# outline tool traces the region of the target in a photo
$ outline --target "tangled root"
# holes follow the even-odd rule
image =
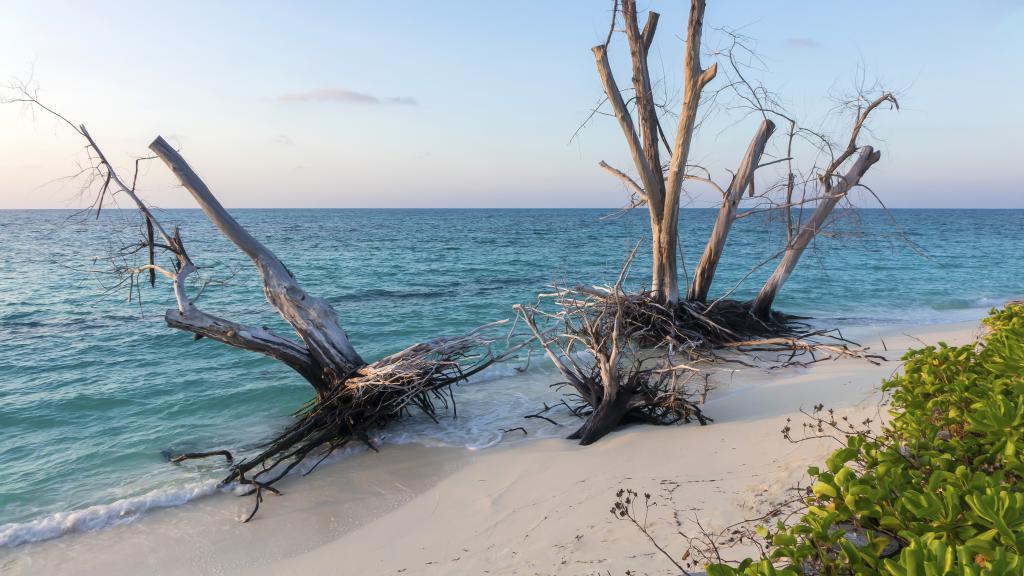
[[[228,475],[220,482],[221,487],[234,484],[252,487],[246,494],[255,496],[254,510],[244,521],[251,520],[259,508],[264,491],[280,494],[274,486],[300,464],[315,456],[317,460],[303,474],[309,474],[331,454],[353,442],[362,443],[377,451],[370,439],[370,432],[418,409],[436,421],[438,407],[455,407],[451,386],[512,355],[516,347],[497,355],[491,351],[492,340],[482,335],[487,329],[501,323],[493,323],[461,336],[444,337],[418,344],[361,368],[337,384],[326,394],[310,402],[295,414],[296,420],[261,449],[255,456],[239,460],[226,450],[184,454],[171,458],[172,462],[223,455],[230,466]]]

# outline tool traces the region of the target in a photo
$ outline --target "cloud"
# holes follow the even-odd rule
[[[787,47],[802,49],[817,49],[822,47],[821,43],[812,39],[804,37],[789,37],[784,42]]]
[[[306,92],[292,93],[279,96],[277,100],[284,103],[327,102],[373,105],[417,105],[416,99],[409,97],[379,97],[374,95],[356,91],[338,88],[325,88]]]
[[[289,146],[294,144],[294,142],[289,136],[282,134],[273,137],[272,140],[273,143],[283,146]]]

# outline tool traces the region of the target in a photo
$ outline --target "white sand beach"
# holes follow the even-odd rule
[[[834,449],[835,444],[824,440],[791,444],[779,433],[789,417],[799,426],[799,410],[820,403],[858,421],[884,413],[878,383],[897,369],[904,349],[944,341],[954,345],[968,342],[980,332],[976,322],[858,331],[847,334],[890,360],[878,366],[852,359],[822,362],[806,368],[767,370],[742,368],[729,375],[719,374],[720,387],[710,395],[704,409],[716,422],[707,426],[629,426],[586,448],[564,439],[545,439],[501,445],[481,451],[389,444],[379,453],[365,452],[283,484],[284,497],[268,496],[255,520],[248,525],[238,522],[251,509],[252,499],[217,494],[179,507],[152,512],[135,522],[0,551],[0,572],[7,574],[391,574],[395,575],[496,574],[673,574],[675,570],[632,524],[617,520],[608,512],[617,489],[624,487],[650,493],[656,504],[647,520],[651,530],[677,559],[686,546],[677,532],[691,530],[695,515],[710,529],[755,516],[764,503],[781,496],[803,478],[806,467]]]
[[[0,26],[0,408],[0,576],[550,576],[706,576],[798,574],[1024,574],[1024,198],[1014,137],[1024,131],[1018,102],[1024,2],[790,2],[734,1],[314,2],[90,2],[4,1]]]

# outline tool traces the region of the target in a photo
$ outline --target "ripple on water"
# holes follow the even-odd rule
[[[69,228],[62,211],[0,211],[4,260],[0,272],[0,444],[0,546],[131,520],[152,507],[170,506],[211,491],[216,465],[170,466],[165,452],[225,447],[245,452],[272,435],[311,394],[302,380],[274,361],[204,340],[196,341],[163,325],[162,313],[174,303],[166,286],[143,290],[143,301],[126,304],[124,292],[105,293],[98,282],[58,263],[89,263],[114,229],[134,216],[116,211]],[[601,220],[605,210],[323,210],[239,210],[240,221],[275,250],[309,291],[330,300],[363,356],[374,359],[438,334],[455,333],[510,315],[512,303],[529,301],[552,282],[606,283],[618,274],[620,262],[646,230],[646,215],[637,211],[615,220]],[[878,325],[978,318],[984,308],[1024,294],[1024,260],[1005,256],[1024,252],[1024,211],[912,211],[894,211],[902,229],[932,257],[925,260],[903,245],[881,212],[865,212],[856,238],[819,240],[817,256],[803,262],[780,297],[779,307],[829,325]],[[490,371],[455,391],[459,417],[435,423],[418,415],[380,433],[381,441],[452,445],[481,450],[502,438],[501,429],[523,425],[522,416],[558,398],[546,385],[558,379],[535,357],[531,371],[521,375],[506,365]],[[269,310],[253,267],[196,211],[169,210],[166,217],[179,223],[204,274],[231,282],[209,286],[199,302],[211,312],[289,333],[288,328]],[[749,218],[733,231],[716,280],[716,289],[735,285],[753,263],[774,252],[780,236],[770,224]],[[685,211],[680,232],[685,246],[700,245],[713,224],[714,211]],[[646,285],[647,255],[641,254],[627,283],[631,290]],[[749,298],[769,269],[754,274],[734,295]],[[531,438],[563,432],[545,423],[530,422]],[[699,250],[687,253],[689,270]]]

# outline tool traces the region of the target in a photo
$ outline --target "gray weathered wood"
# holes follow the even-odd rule
[[[633,195],[637,196],[639,203],[636,205],[641,205],[647,201],[647,197],[645,192],[639,184],[629,176],[623,172],[611,166],[604,161],[600,161],[599,166],[614,176],[620,179],[627,187]]]
[[[607,54],[607,46],[599,45],[592,48],[600,76],[606,95],[626,140],[633,161],[640,176],[641,182],[645,190],[650,186],[654,177],[652,169],[647,163],[641,143],[634,126],[633,119],[627,108],[611,70]]]
[[[651,172],[651,182],[644,182],[644,190],[649,199],[654,202],[653,213],[660,215],[665,182],[661,175],[661,165],[658,135],[658,119],[652,91],[647,62],[647,43],[650,39],[642,36],[638,26],[636,0],[623,0],[623,16],[628,43],[630,48],[632,67],[632,82],[634,90],[634,99],[639,127],[639,137],[645,161]],[[653,34],[653,27],[649,32]]]
[[[249,326],[214,316],[192,306],[185,311],[174,309],[165,311],[165,321],[168,326],[193,333],[231,346],[264,354],[280,361],[298,372],[317,388],[321,385],[322,376],[319,366],[305,347],[266,328]]]
[[[823,199],[819,201],[814,212],[808,221],[802,225],[787,248],[781,260],[772,274],[763,286],[752,304],[752,311],[758,317],[764,319],[768,317],[775,299],[778,293],[796,266],[803,253],[817,234],[825,225],[828,218],[839,201],[847,195],[851,189],[858,185],[860,180],[871,166],[879,160],[880,152],[876,151],[870,146],[865,146],[860,149],[860,154],[847,171],[834,185],[824,184],[826,190]]]
[[[692,135],[696,125],[696,115],[702,89],[715,77],[716,65],[702,70],[700,62],[700,48],[702,23],[705,6],[704,0],[692,0],[687,32],[684,68],[684,95],[674,145],[666,176],[662,171],[659,140],[660,126],[652,94],[647,58],[659,18],[658,13],[650,12],[642,32],[639,28],[636,0],[623,0],[622,11],[631,56],[632,76],[639,128],[638,134],[631,115],[623,100],[608,63],[606,43],[593,48],[606,96],[623,131],[647,201],[652,235],[652,291],[662,303],[675,303],[679,297],[677,262],[678,246],[679,204]]]
[[[669,294],[668,301],[675,302],[678,298],[678,274],[676,268],[676,256],[678,249],[679,203],[694,130],[696,126],[698,108],[702,90],[716,75],[717,65],[713,64],[707,69],[702,68],[700,58],[700,48],[705,7],[705,0],[692,0],[688,23],[683,75],[684,82],[683,99],[665,185],[665,211],[659,232],[663,253],[659,256],[665,263],[666,268],[663,272],[662,286],[655,292]]]
[[[700,260],[694,272],[694,277],[688,291],[687,298],[691,300],[706,301],[719,261],[724,249],[730,229],[735,219],[737,209],[745,190],[752,185],[755,172],[768,141],[776,126],[769,119],[763,119],[750,144],[723,199],[713,230]]]
[[[308,348],[310,354],[320,366],[329,381],[341,381],[365,363],[349,341],[333,308],[324,300],[306,293],[283,263],[267,248],[242,227],[224,208],[202,180],[181,156],[161,136],[150,145],[151,150],[168,165],[214,225],[233,243],[252,260],[261,275],[267,300],[292,327]]]

